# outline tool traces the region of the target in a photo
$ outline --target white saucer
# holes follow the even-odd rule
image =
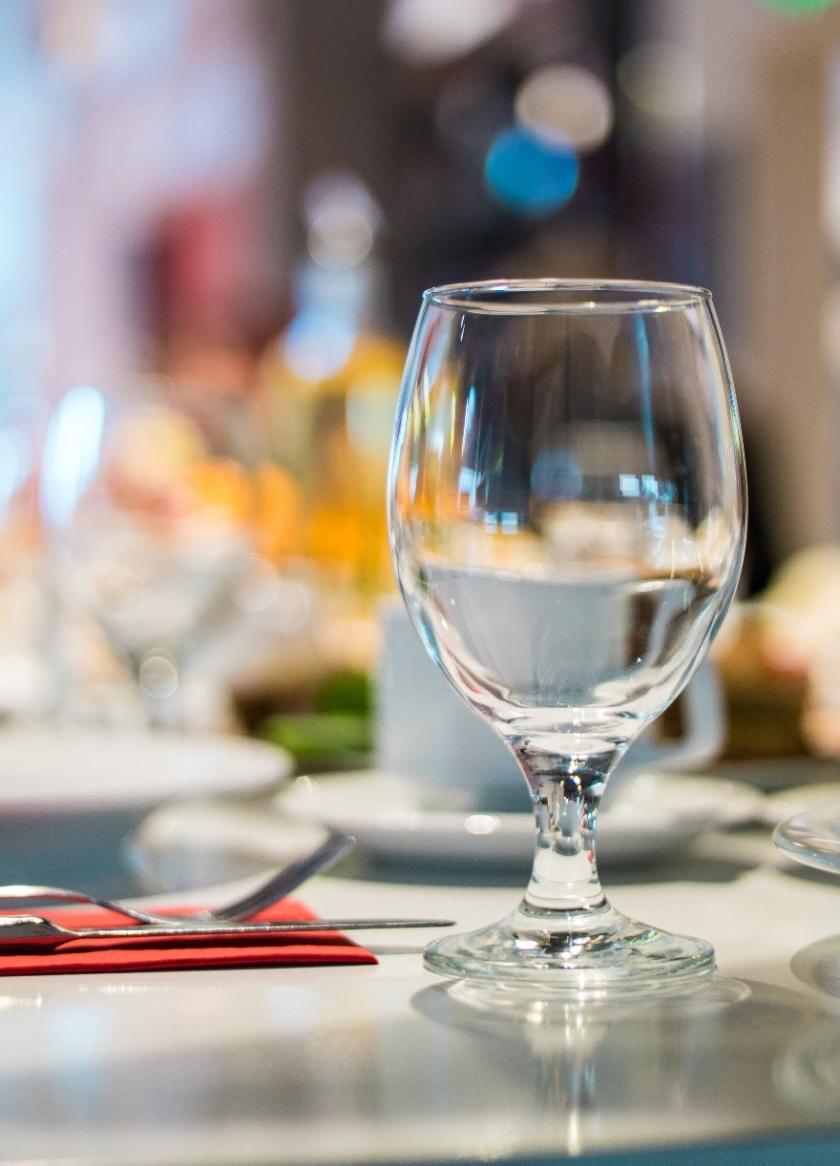
[[[252,792],[292,772],[292,758],[283,750],[263,742],[226,735],[200,735],[84,730],[33,730],[0,730],[0,824],[19,813],[94,810],[124,810],[148,808],[166,799],[215,794]]]
[[[376,858],[437,863],[451,861],[487,864],[526,863],[533,845],[534,827],[531,813],[477,813],[467,809],[430,807],[430,790],[401,778],[373,770],[298,779],[275,803],[283,813],[354,835],[363,851]],[[758,816],[763,796],[750,787],[735,782],[645,772],[626,784],[621,793],[599,816],[599,854],[614,862],[636,862],[675,851],[710,826],[731,826]]]

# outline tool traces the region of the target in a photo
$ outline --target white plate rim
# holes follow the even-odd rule
[[[288,752],[270,743],[231,734],[171,734],[137,731],[71,729],[54,731],[14,729],[0,731],[0,820],[27,813],[85,812],[139,809],[176,798],[253,792],[289,776],[295,766]],[[169,764],[174,774],[168,784],[152,780],[142,786],[129,771],[130,781],[118,771],[121,757],[125,758],[128,751],[147,751],[146,773],[154,772],[152,766]],[[79,772],[73,768],[83,763],[87,754],[116,769],[113,780],[97,784],[89,778],[73,781]],[[37,770],[40,756],[44,764],[63,764],[67,767],[64,777],[58,779],[50,772],[44,780],[32,779],[33,768]],[[15,777],[14,766],[23,767],[23,758],[27,768]]]

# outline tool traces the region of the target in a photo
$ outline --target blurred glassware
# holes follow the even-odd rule
[[[287,551],[313,561],[332,590],[364,599],[391,587],[384,502],[388,455],[404,354],[404,346],[386,336],[381,271],[375,256],[375,238],[382,224],[381,211],[363,183],[352,174],[332,174],[311,184],[304,201],[309,258],[298,270],[295,289],[297,313],[281,336],[272,341],[263,359],[262,376],[272,452],[294,478],[302,508]]]
[[[0,718],[35,719],[43,714],[52,703],[54,684],[45,641],[50,638],[51,616],[43,579],[42,543],[37,494],[37,475],[46,419],[46,409],[36,393],[7,391],[0,398],[0,596]]]
[[[383,501],[389,444],[403,354],[401,346],[383,337],[358,334],[340,368],[325,376],[309,379],[294,371],[284,353],[273,362],[268,374],[275,387],[272,404],[273,449],[299,485],[302,502],[302,519],[297,547],[299,553],[316,562],[331,581],[362,594],[377,593],[390,586],[391,576],[387,553],[387,536]],[[322,328],[313,324],[313,336],[327,337],[332,324],[325,320]]]
[[[773,838],[774,844],[791,859],[808,867],[836,875],[840,873],[840,806],[832,800],[833,789],[824,791],[823,802],[817,808],[800,812],[779,824],[774,830]]]
[[[270,570],[294,511],[293,491],[285,474],[262,459],[249,402],[245,396],[214,395],[158,378],[140,377],[108,393],[91,386],[75,386],[60,400],[51,419],[43,459],[40,501],[45,524],[54,536],[55,558],[63,599],[94,616],[112,646],[126,659],[143,695],[149,723],[172,726],[183,722],[183,668],[188,657],[235,613],[234,592],[245,586],[252,572]]]

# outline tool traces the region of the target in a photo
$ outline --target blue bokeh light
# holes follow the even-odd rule
[[[558,143],[552,144],[539,140],[520,128],[512,128],[505,131],[494,140],[485,159],[484,173],[486,184],[496,200],[509,209],[525,215],[544,215],[562,207],[571,199],[579,181],[579,164],[577,156],[571,148]]]

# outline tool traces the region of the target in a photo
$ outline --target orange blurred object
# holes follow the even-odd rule
[[[263,365],[272,450],[297,487],[301,503],[301,546],[304,554],[316,562],[330,580],[363,596],[373,596],[393,586],[388,550],[385,505],[387,466],[404,355],[401,344],[376,334],[360,332],[341,368],[320,379],[306,379],[289,361],[283,337],[271,344]],[[292,497],[288,488],[283,499]]]
[[[269,463],[263,463],[250,472],[233,459],[207,457],[188,466],[184,480],[185,489],[193,504],[214,511],[234,524],[249,528],[254,538],[256,549],[264,557],[276,563],[286,557],[300,554],[302,549],[301,520],[302,502],[300,492],[292,476],[280,467]]]

